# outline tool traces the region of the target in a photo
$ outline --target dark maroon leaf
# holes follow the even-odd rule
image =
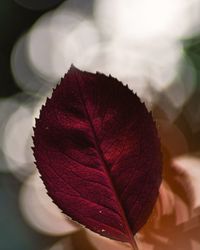
[[[53,92],[52,96],[41,109],[40,117],[36,122],[34,141],[34,152],[37,166],[51,198],[68,216],[90,229],[104,236],[133,244],[133,235],[143,226],[151,212],[157,197],[162,173],[160,146],[155,124],[150,113],[135,94],[115,78],[98,73],[95,74],[81,71],[72,66],[61,82]]]

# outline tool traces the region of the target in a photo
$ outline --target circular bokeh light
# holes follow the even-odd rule
[[[37,171],[36,173],[32,175],[27,179],[22,187],[20,194],[20,204],[22,213],[24,217],[31,227],[40,232],[45,234],[57,236],[65,235],[70,234],[78,230],[79,228],[77,225],[68,219],[66,217],[58,208],[52,201],[48,195],[45,187]]]

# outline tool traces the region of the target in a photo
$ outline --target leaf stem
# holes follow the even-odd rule
[[[139,250],[136,242],[134,238],[135,237],[132,237],[132,241],[130,242],[132,250]]]

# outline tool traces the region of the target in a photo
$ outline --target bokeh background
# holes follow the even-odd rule
[[[41,106],[72,63],[81,69],[93,72],[98,71],[113,75],[133,89],[153,112],[154,119],[156,120],[162,146],[164,171],[158,199],[152,214],[147,223],[135,237],[140,250],[200,250],[200,244],[200,0],[70,0],[66,1],[56,0],[1,0],[0,7],[0,159],[0,250],[63,250],[128,249],[128,246],[111,241],[82,229],[67,219],[51,201],[46,194],[45,189],[36,171],[31,149],[34,120],[38,115]]]

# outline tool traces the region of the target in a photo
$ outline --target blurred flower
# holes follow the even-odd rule
[[[159,197],[153,213],[147,224],[143,228],[140,233],[140,240],[143,242],[147,242],[156,250],[166,249],[175,250],[181,249],[186,250],[198,250],[200,245],[199,239],[197,237],[200,227],[199,218],[200,220],[200,210],[199,212],[200,204],[199,194],[200,188],[199,182],[200,174],[200,159],[194,156],[188,155],[184,155],[173,159],[172,164],[168,166],[168,174],[161,185]]]

